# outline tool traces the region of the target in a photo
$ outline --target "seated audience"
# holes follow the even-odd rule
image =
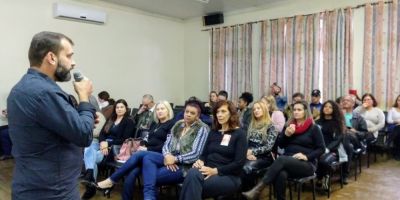
[[[368,131],[366,122],[360,114],[353,112],[353,110],[355,103],[355,97],[351,95],[346,95],[342,97],[341,105],[344,116],[345,124],[347,128],[344,137],[344,142],[343,142],[346,152],[348,156],[348,162],[345,162],[343,168],[344,168],[343,175],[345,185],[347,182],[347,178],[350,170],[350,166],[353,156],[353,152],[358,149],[365,151],[366,147],[364,141]]]
[[[351,95],[355,100],[354,108],[352,109],[356,109],[355,108],[362,105],[362,101],[358,94],[357,95],[357,90],[353,89],[349,89],[349,95]]]
[[[155,105],[154,101],[153,96],[149,94],[145,94],[142,99],[142,103],[139,109],[134,118],[134,120],[136,127],[135,133],[134,137],[137,138],[142,137],[140,138],[146,137],[150,128],[150,127],[153,122],[153,113]]]
[[[331,167],[333,162],[340,160],[339,157],[348,157],[345,153],[343,145],[344,129],[344,118],[342,112],[337,104],[330,99],[322,104],[320,112],[320,118],[316,122],[321,128],[324,139],[326,146],[325,154],[323,154],[319,160],[318,164],[317,173],[318,182],[321,183],[321,179],[322,181],[323,189],[328,189],[329,174],[328,173]],[[340,151],[339,148],[342,148],[343,151]]]
[[[308,103],[304,101],[294,102],[292,116],[288,121],[286,129],[279,135],[277,142],[278,146],[284,149],[284,154],[278,157],[269,168],[262,180],[250,191],[242,193],[247,199],[258,199],[261,192],[267,185],[274,184],[274,187],[277,199],[285,199],[285,191],[287,178],[299,178],[313,175],[317,167],[317,162],[319,158],[325,150],[325,146],[322,134],[320,129],[314,122],[308,106]]]
[[[244,173],[242,177],[243,182],[242,185],[242,189],[248,190],[251,186],[255,186],[250,184],[258,177],[254,177],[255,173],[259,170],[264,169],[271,165],[274,159],[272,154],[272,150],[274,146],[278,134],[279,134],[272,122],[270,116],[267,105],[260,101],[254,103],[252,110],[251,121],[247,134],[248,145],[247,154],[247,159],[245,164],[243,168],[244,169]],[[274,101],[274,97],[270,96],[271,97]]]
[[[212,110],[218,100],[218,95],[216,91],[211,91],[209,95],[209,101],[206,103],[205,104],[206,111],[208,114],[212,114]]]
[[[186,175],[187,171],[198,158],[203,150],[209,131],[209,127],[198,118],[200,117],[202,102],[195,100],[188,100],[185,105],[185,110],[184,119],[177,122],[173,127],[163,147],[162,153],[154,152],[149,153],[143,157],[142,164],[143,188],[144,199],[156,199],[157,195],[157,185],[175,184],[183,182],[184,178]]]
[[[200,120],[206,124],[211,127],[212,123],[212,119],[210,115],[208,115],[207,110],[203,105],[200,105],[202,113],[200,115]],[[174,122],[176,122],[180,120],[184,119],[184,114],[185,110],[183,110],[176,115],[174,119]],[[193,96],[189,98],[185,103],[189,101],[197,101],[201,102],[201,100],[194,96]]]
[[[320,90],[316,89],[314,89],[311,94],[311,98],[310,109],[313,116],[314,121],[315,120],[319,119],[320,112],[322,105],[320,101],[321,97],[321,93]]]
[[[304,101],[305,99],[304,94],[303,94],[299,92],[292,94],[292,104],[288,104],[285,109],[284,111],[285,117],[286,119],[290,119],[291,117],[292,110],[294,103],[300,101]]]
[[[266,96],[261,99],[262,102],[266,104],[270,114],[272,122],[276,129],[279,133],[282,131],[285,124],[285,118],[283,112],[278,109],[275,102],[275,98],[274,97],[270,95],[271,96]]]
[[[86,190],[81,199],[89,199],[95,195],[96,189],[93,185],[97,177],[98,170],[96,165],[101,162],[105,157],[112,153],[111,148],[112,145],[120,145],[128,138],[132,137],[133,132],[134,128],[133,122],[128,118],[127,108],[128,106],[126,101],[122,99],[116,101],[113,113],[111,117],[105,124],[99,135],[99,141],[93,140],[92,144],[84,150],[84,162],[86,171],[82,183],[86,184]],[[113,158],[114,154],[109,157]]]
[[[233,194],[239,189],[241,184],[240,175],[243,165],[246,159],[247,144],[246,139],[246,134],[239,127],[238,115],[235,107],[232,102],[222,100],[217,103],[213,112],[213,127],[208,138],[203,152],[198,160],[193,164],[193,168],[189,170],[183,184],[180,196],[180,200],[186,200],[190,199],[195,200],[200,200],[204,198],[223,196],[228,196]]]
[[[222,91],[219,91],[218,96],[218,101],[223,100],[227,100],[228,98],[228,92],[224,90],[220,90]]]
[[[388,117],[387,121],[389,124],[389,135],[387,143],[389,144],[393,141],[393,156],[396,160],[400,160],[400,95],[397,97],[393,106],[389,111],[388,113]]]
[[[378,104],[375,98],[372,94],[368,93],[367,93],[362,96],[362,105],[357,107],[354,111],[354,112],[358,113],[366,120],[368,129],[369,135],[366,136],[368,141],[369,142],[377,138],[379,130],[383,128],[385,125],[385,116],[383,112],[380,108],[377,107]]]
[[[136,181],[136,177],[141,173],[141,166],[143,157],[148,154],[147,150],[148,151],[161,153],[165,141],[173,125],[173,112],[169,102],[165,101],[161,101],[155,105],[155,111],[154,119],[155,123],[151,127],[149,133],[148,138],[145,138],[144,143],[141,147],[139,147],[137,152],[133,153],[131,157],[115,172],[108,178],[102,182],[98,182],[98,189],[104,190],[106,194],[110,192],[113,185],[126,175],[126,176],[123,188],[122,199],[132,199],[134,191]]]
[[[238,105],[239,111],[239,115],[240,127],[245,131],[247,131],[251,118],[251,116],[252,110],[250,105],[253,101],[253,96],[252,94],[248,92],[244,92],[239,98]]]
[[[270,95],[272,95],[275,99],[275,100],[277,107],[280,111],[284,111],[285,107],[287,103],[287,97],[285,96],[280,96],[281,91],[281,87],[276,84],[278,83],[273,83],[270,87]]]
[[[113,106],[115,103],[114,99],[110,98],[110,96],[108,92],[107,91],[103,91],[99,93],[98,94],[98,100],[100,109],[102,113],[108,121],[113,111]]]

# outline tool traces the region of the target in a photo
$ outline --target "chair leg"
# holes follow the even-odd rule
[[[344,180],[343,173],[343,164],[340,164],[340,180],[341,188],[343,188],[344,181],[343,178]]]
[[[359,173],[363,172],[362,171],[362,167],[361,163],[362,165],[361,161],[361,157],[358,158],[359,169]]]
[[[316,199],[315,194],[315,183],[314,179],[311,180],[312,183],[312,187],[313,199],[314,200]]]
[[[273,190],[272,192],[273,187],[272,189],[272,184],[269,184],[269,200],[272,200],[272,194]]]
[[[357,160],[355,160],[354,165],[355,166],[354,171],[354,178],[356,182],[357,180],[357,174],[358,168],[357,170],[358,167]],[[358,157],[357,159],[359,159]]]
[[[332,178],[333,172],[332,174],[332,169],[329,170],[329,175],[328,180],[329,178],[328,183],[328,200],[330,197],[331,188],[332,182]]]
[[[302,190],[302,183],[298,183],[298,200],[300,200],[300,198]]]
[[[291,183],[288,183],[289,189],[290,200],[292,200],[292,190]]]

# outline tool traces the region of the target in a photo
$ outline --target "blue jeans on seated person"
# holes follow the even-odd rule
[[[12,144],[11,140],[10,139],[8,128],[8,126],[1,126],[0,129],[0,138],[2,150],[3,155],[6,156],[11,156]]]
[[[116,171],[110,176],[111,181],[114,183],[118,182],[124,175],[128,174],[126,178],[125,178],[123,191],[122,195],[122,199],[126,200],[130,200],[133,199],[134,190],[135,188],[136,178],[140,175],[143,157],[154,153],[156,152],[148,151],[138,151],[134,153],[133,153],[131,157]]]
[[[157,196],[156,187],[158,185],[176,184],[183,182],[184,178],[182,166],[176,171],[174,172],[166,168],[164,164],[164,156],[160,153],[155,153],[147,155],[143,158],[142,165],[142,171],[144,186],[143,192],[144,196],[144,200],[155,200]]]
[[[90,146],[85,148],[84,151],[84,157],[85,169],[93,169],[94,180],[98,179],[97,178],[98,171],[97,164],[101,162],[104,158],[104,156],[100,150],[100,146],[98,140],[94,138]]]

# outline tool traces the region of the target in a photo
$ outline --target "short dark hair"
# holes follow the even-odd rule
[[[364,97],[365,98],[368,96],[372,99],[373,103],[373,107],[376,107],[378,104],[378,102],[377,102],[375,97],[370,93],[365,93],[362,97],[362,103],[364,101]]]
[[[185,100],[185,106],[184,104],[185,110],[187,106],[191,106],[197,108],[199,112],[198,115],[200,116],[204,111],[205,110],[203,104],[198,98],[193,96],[194,97],[190,97],[186,102]]]
[[[224,98],[228,99],[228,92],[224,90],[220,90],[222,91],[219,91],[218,96],[220,95],[226,97]]]
[[[212,129],[216,131],[222,128],[222,125],[220,124],[219,123],[216,115],[219,108],[225,105],[227,105],[231,116],[230,117],[228,121],[229,126],[229,130],[232,130],[240,126],[239,120],[239,116],[237,112],[237,108],[236,107],[231,101],[221,100],[222,101],[218,101],[213,109],[212,116],[213,114],[213,122]]]
[[[242,93],[240,97],[239,98],[239,99],[243,99],[247,104],[247,105],[253,102],[253,97],[252,93],[248,92],[243,92],[245,93]]]
[[[108,101],[108,100],[110,97],[109,93],[106,91],[100,91],[102,92],[98,93],[98,97],[103,100]]]
[[[292,99],[296,98],[294,97],[299,97],[304,100],[304,94],[300,93],[301,92],[297,92],[292,95]]]
[[[68,37],[63,34],[54,32],[43,31],[34,35],[31,42],[28,54],[29,62],[30,62],[30,66],[37,66],[37,67],[41,65],[44,57],[46,56],[48,52],[52,52],[57,55],[60,54],[58,53],[62,50],[61,39],[65,39],[72,45],[74,44],[72,40]]]

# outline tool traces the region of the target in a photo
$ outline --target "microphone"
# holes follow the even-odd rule
[[[78,82],[83,81],[81,80],[87,79],[85,76],[84,77],[80,71],[76,71],[73,73],[74,79],[77,83]]]

